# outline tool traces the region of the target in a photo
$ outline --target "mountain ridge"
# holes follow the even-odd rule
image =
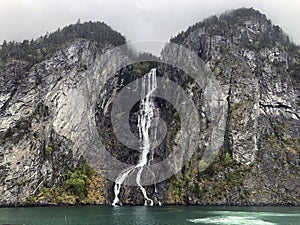
[[[119,32],[115,31],[109,26],[103,22],[94,22],[90,21],[82,23],[79,22],[66,26],[62,29],[58,28],[56,32],[48,33],[34,40],[32,38],[30,41],[25,39],[21,42],[9,41],[10,42],[4,41],[0,50],[0,65],[4,63],[9,60],[16,59],[20,60],[27,61],[32,64],[40,62],[46,59],[54,53],[65,46],[67,44],[77,39],[85,39],[97,42],[98,44],[102,44],[108,42],[114,46],[118,46],[126,43],[125,37],[120,34]]]

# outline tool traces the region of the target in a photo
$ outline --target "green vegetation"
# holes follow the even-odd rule
[[[230,107],[230,111],[231,113],[237,110],[243,106],[243,103],[242,102],[238,102],[236,103],[232,103]]]
[[[207,33],[214,35],[225,35],[230,33],[230,27],[231,25],[235,25],[240,23],[242,24],[245,20],[245,18],[249,18],[256,17],[254,18],[265,20],[266,16],[258,11],[252,8],[243,8],[236,10],[228,11],[224,13],[218,17],[216,16],[212,16],[204,20],[189,27],[186,32],[181,32],[175,37],[171,38],[171,42],[180,43],[187,37],[189,33],[202,27],[204,27],[205,28]],[[271,23],[270,20],[269,23]]]
[[[214,72],[215,76],[218,76],[220,73],[220,68],[219,67],[215,67]]]
[[[135,63],[131,65],[131,73],[135,76],[142,76],[150,71],[150,69],[155,67],[157,66],[156,62],[137,62],[139,63]]]
[[[273,127],[274,129],[274,134],[269,135],[267,138],[271,148],[276,152],[280,152],[284,151],[287,153],[295,154],[295,155],[300,153],[300,140],[299,138],[291,137],[287,135],[288,131],[288,126],[284,123],[278,123]]]
[[[180,203],[184,202],[186,193],[183,190],[183,189],[185,185],[184,178],[182,174],[180,172],[177,177],[173,177],[171,180],[172,187],[171,191],[172,193],[172,197],[171,197],[173,202],[176,203]]]
[[[291,42],[286,34],[282,31],[280,27],[272,24],[270,20],[268,20],[266,16],[258,11],[252,8],[243,8],[235,10],[228,11],[218,16],[212,16],[204,20],[189,27],[185,32],[181,32],[176,36],[171,38],[171,42],[182,44],[185,40],[192,32],[197,31],[203,27],[207,36],[214,35],[219,35],[224,37],[228,39],[232,39],[232,27],[245,26],[245,21],[248,21],[254,19],[262,24],[268,25],[268,32],[261,32],[256,35],[256,39],[253,43],[249,42],[247,35],[242,35],[239,41],[240,47],[245,47],[255,51],[259,50],[267,47],[271,49],[278,43],[290,49],[299,48]]]
[[[70,171],[67,173],[66,180],[64,184],[65,190],[70,193],[77,196],[82,197],[83,197],[87,194],[86,191],[88,182],[90,177],[93,175],[94,171],[88,164],[83,164],[78,168],[72,171]]]
[[[260,42],[259,41],[255,41],[254,43],[254,47],[258,50],[260,47]]]
[[[148,62],[144,62],[142,63],[136,63],[132,65],[132,74],[138,76],[144,75],[145,73],[149,72],[150,68],[150,64]]]
[[[251,166],[242,166],[233,159],[229,153],[224,154],[226,155],[221,155],[221,157],[217,157],[213,163],[207,170],[200,174],[200,177],[202,177],[202,182],[207,184],[211,184],[214,186],[207,185],[209,188],[200,187],[199,192],[200,196],[204,195],[204,198],[219,199],[227,198],[231,191],[236,190],[239,194],[242,200],[246,202],[250,196],[250,192],[245,189],[244,190],[240,189],[245,185],[243,183],[246,175],[251,171]],[[212,180],[215,175],[223,173],[224,177],[216,181]]]
[[[91,40],[100,43],[108,42],[114,45],[120,45],[125,44],[125,38],[121,34],[117,32],[112,30],[109,26],[102,22],[87,22],[82,24],[80,23],[70,25],[56,31],[52,33],[40,37],[35,40],[25,40],[21,43],[13,41],[10,42],[4,41],[0,50],[0,63],[15,59],[27,61],[33,64],[41,61],[45,59],[54,52],[59,50],[67,43],[80,38]]]
[[[67,204],[84,203],[90,203],[90,197],[88,193],[89,186],[92,182],[93,177],[96,175],[95,171],[87,164],[81,164],[80,166],[74,169],[68,171],[64,176],[64,181],[60,186],[46,187],[41,188],[39,193],[35,196],[31,196],[27,199],[29,204],[36,204],[44,201],[48,201],[51,204],[55,205],[61,203]]]
[[[288,153],[295,154],[295,155],[300,153],[300,140],[296,138],[289,138],[283,137],[283,136],[279,138],[275,135],[269,135],[267,140],[268,140],[269,143],[271,148],[275,151],[278,152],[285,151]]]
[[[207,166],[203,160],[198,161],[199,170],[197,171],[192,165],[188,170],[187,168],[172,178],[168,194],[168,198],[171,203],[188,203],[188,197],[200,199],[204,202],[218,202],[218,200],[223,200],[229,198],[231,191],[238,193],[243,202],[247,202],[251,194],[251,193],[247,188],[243,188],[244,184],[245,176],[251,172],[252,165],[244,166],[235,161],[229,153],[224,153],[217,156],[211,165],[209,165],[205,171],[201,171]]]
[[[299,77],[300,71],[300,46],[294,45],[292,45],[291,50],[292,54],[289,55],[293,58],[292,59],[289,63],[289,68],[292,79],[293,77],[292,81],[295,86],[299,86],[300,84],[300,75]]]
[[[58,149],[59,149],[60,145],[60,143],[56,141],[53,141],[53,140],[49,143],[47,143],[49,144],[45,146],[44,151],[44,160],[47,160],[51,158],[52,154],[52,153]]]
[[[45,154],[47,158],[50,156],[53,150],[53,147],[51,146],[46,146],[45,149]]]

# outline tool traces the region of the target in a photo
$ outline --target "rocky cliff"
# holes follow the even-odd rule
[[[180,172],[166,181],[147,187],[148,194],[164,204],[228,204],[249,205],[268,204],[300,205],[299,158],[300,150],[299,129],[300,125],[299,96],[300,48],[292,43],[279,27],[275,26],[262,14],[252,9],[241,9],[225,13],[218,17],[214,16],[192,26],[186,31],[179,34],[170,40],[191,50],[204,60],[212,73],[203,92],[197,92],[194,84],[185,73],[160,63],[151,62],[131,65],[120,70],[105,84],[107,75],[117,70],[116,66],[129,60],[122,52],[115,52],[118,57],[104,58],[103,53],[114,48],[119,43],[77,35],[51,53],[32,61],[8,55],[1,61],[0,74],[1,91],[0,96],[0,168],[0,205],[79,203],[111,204],[113,197],[113,182],[106,180],[101,174],[101,165],[97,168],[91,168],[82,152],[91,149],[100,137],[109,152],[121,161],[134,164],[139,156],[122,145],[112,133],[110,118],[110,111],[114,96],[123,86],[140,77],[155,67],[161,76],[170,77],[192,95],[194,103],[202,113],[201,124],[207,128],[202,134],[210,141],[207,145],[204,140],[197,143],[198,149],[191,159]],[[178,116],[170,104],[158,99],[155,103],[160,109],[161,117],[170,124],[168,133],[161,146],[155,151],[155,160],[162,160],[172,151],[173,139],[179,129]],[[204,100],[216,95],[223,99],[225,111],[216,123],[210,123],[213,112],[209,110],[212,103],[202,104]],[[143,196],[136,187],[125,187],[120,195],[124,203],[140,205],[143,201]],[[201,153],[209,144],[219,146],[220,150],[214,161],[206,170],[202,171]],[[130,117],[133,132],[136,131],[135,114],[137,109],[133,109]],[[170,49],[164,49],[162,56],[170,56]],[[211,130],[219,127],[216,139]],[[218,82],[222,88],[216,90],[213,82]],[[96,130],[99,136],[90,136],[92,129]],[[118,40],[122,40],[117,34]]]
[[[102,76],[114,69],[115,61],[106,62],[102,56],[103,52],[114,47],[110,43],[99,46],[96,42],[82,39],[73,41],[65,45],[62,50],[58,51],[48,59],[40,63],[32,65],[18,60],[12,60],[1,68],[1,186],[1,204],[22,204],[37,200],[42,203],[45,198],[45,204],[50,203],[47,196],[51,199],[55,196],[59,197],[57,200],[69,203],[76,203],[76,199],[80,196],[85,196],[94,189],[98,189],[94,193],[97,197],[96,202],[100,203],[103,183],[101,177],[96,175],[86,163],[79,150],[83,146],[89,147],[89,138],[78,139],[78,134],[86,135],[88,127],[87,121],[84,117],[88,115],[89,105],[97,99],[95,89],[101,88]],[[99,67],[99,64],[106,64],[105,68]],[[121,55],[118,60],[127,59]],[[93,197],[86,197],[87,200],[95,198]],[[66,188],[72,191],[65,192]],[[90,181],[91,176],[95,178]],[[88,189],[92,185],[92,190]]]
[[[299,204],[299,97],[299,47],[290,42],[288,37],[279,27],[274,25],[261,13],[252,9],[240,9],[225,13],[219,17],[214,16],[204,21],[194,25],[171,40],[197,52],[199,56],[205,60],[219,81],[226,90],[228,105],[226,132],[224,134],[224,141],[223,152],[207,170],[198,174],[192,173],[190,167],[178,175],[172,184],[171,189],[179,192],[171,195],[171,202],[209,203],[214,204]]]

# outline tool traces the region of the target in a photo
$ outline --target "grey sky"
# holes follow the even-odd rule
[[[82,22],[91,20],[96,21],[103,21],[119,32],[126,36],[127,40],[134,42],[136,41],[151,40],[167,41],[172,36],[185,29],[189,26],[213,14],[219,14],[229,9],[252,6],[264,13],[276,24],[282,27],[285,32],[290,36],[292,40],[298,44],[300,43],[300,31],[299,27],[300,15],[300,1],[296,0],[199,0],[0,0],[0,25],[1,29],[0,38],[0,44],[5,40],[19,40],[35,38],[41,35],[55,30],[59,27],[74,23],[80,18]]]

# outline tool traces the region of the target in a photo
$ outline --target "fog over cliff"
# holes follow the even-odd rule
[[[91,20],[96,21],[102,21],[108,24],[126,36],[129,41],[156,40],[165,41],[169,40],[170,36],[175,36],[179,31],[184,30],[190,25],[207,17],[214,14],[219,14],[228,9],[244,7],[253,7],[268,15],[274,24],[280,25],[283,29],[291,38],[296,43],[300,44],[300,32],[297,21],[300,21],[300,15],[299,11],[300,5],[300,1],[288,0],[284,1],[278,0],[216,0],[212,1],[198,0],[166,0],[162,1],[156,0],[133,0],[129,1],[115,0],[88,0],[84,1],[74,0],[58,1],[60,0],[47,0],[43,1],[35,0],[23,0],[25,1],[13,0],[7,1],[1,0],[0,17],[0,44],[5,40],[15,40],[20,41],[24,39],[29,39],[40,36],[48,31],[52,32],[59,27],[63,27],[67,24],[74,23],[80,18],[82,22]],[[145,49],[150,51],[157,53],[159,49]]]

